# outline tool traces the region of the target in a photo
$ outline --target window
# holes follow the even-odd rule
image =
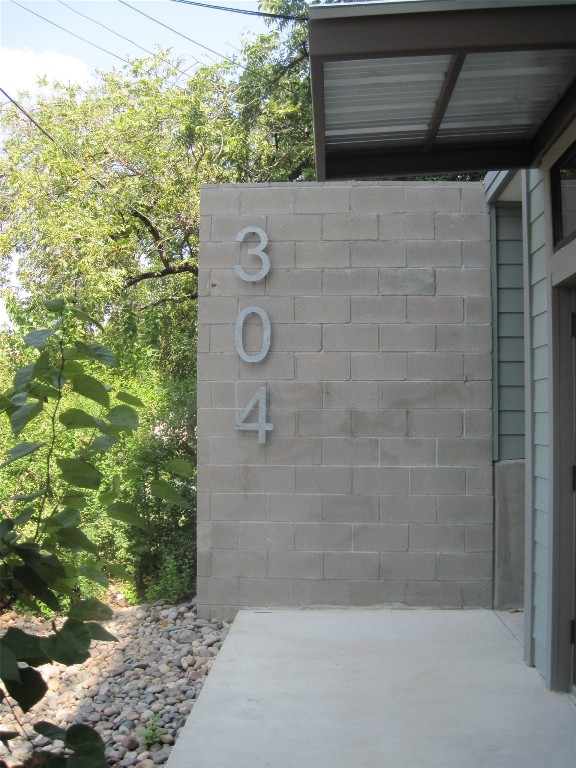
[[[572,240],[576,238],[576,144],[574,144],[560,159],[553,167],[551,171],[552,205],[554,233],[554,245],[556,249],[563,246]]]

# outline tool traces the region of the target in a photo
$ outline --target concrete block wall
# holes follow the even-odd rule
[[[488,607],[492,605],[493,512],[491,418],[491,303],[489,219],[480,183],[384,182],[206,186],[202,188],[198,352],[198,599],[200,615],[231,617],[239,607],[403,605],[445,607]],[[271,321],[271,350],[260,363],[243,362],[234,345],[237,313],[249,305],[265,309]],[[236,430],[235,419],[259,387],[267,386],[267,419],[274,427],[261,445],[255,432]],[[249,283],[237,277],[235,265],[256,273],[262,262],[247,251],[258,243],[254,234],[239,244],[236,233],[250,225],[266,231],[271,268],[264,280]],[[262,321],[251,314],[243,326],[243,345],[253,355],[262,344]]]

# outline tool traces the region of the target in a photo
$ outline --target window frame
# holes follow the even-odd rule
[[[558,251],[569,243],[576,239],[576,223],[571,231],[565,234],[564,231],[562,211],[562,195],[561,172],[567,165],[572,160],[576,171],[576,143],[575,141],[550,169],[550,182],[552,209],[553,245],[554,252]]]

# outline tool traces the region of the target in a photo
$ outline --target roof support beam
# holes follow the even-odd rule
[[[431,150],[448,106],[453,92],[466,57],[464,54],[458,54],[453,56],[436,106],[435,111],[429,126],[423,149],[424,154],[428,154]]]

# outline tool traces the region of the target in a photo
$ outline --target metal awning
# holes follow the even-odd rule
[[[494,170],[535,166],[558,135],[576,118],[576,0],[419,0],[310,7],[309,37],[318,179],[368,178],[444,172]]]

